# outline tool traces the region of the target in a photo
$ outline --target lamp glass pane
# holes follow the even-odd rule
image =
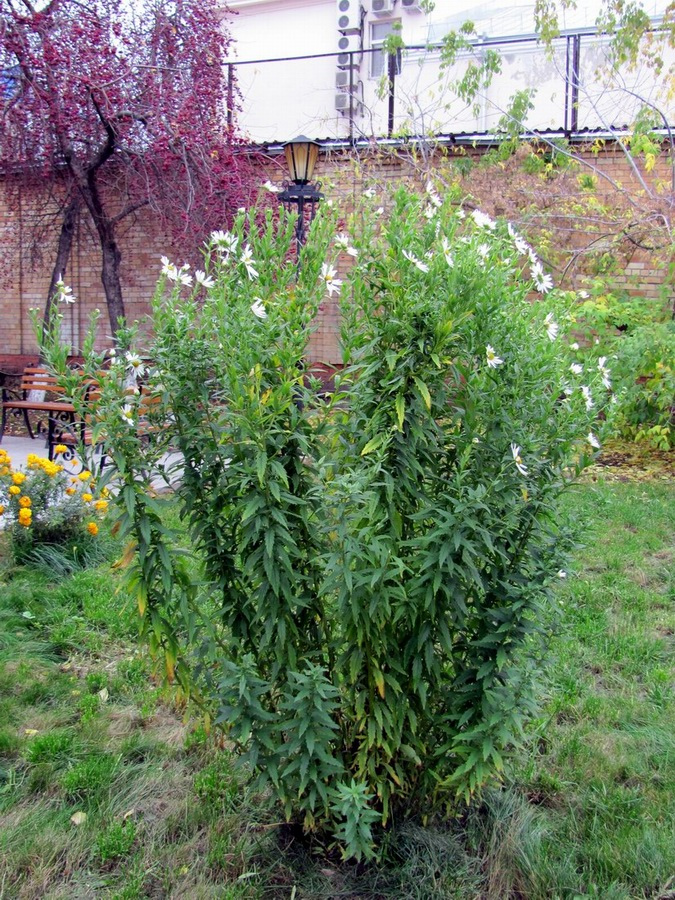
[[[315,164],[318,157],[318,146],[314,143],[310,141],[291,141],[284,148],[287,163],[292,181],[298,184],[305,184],[311,180]]]

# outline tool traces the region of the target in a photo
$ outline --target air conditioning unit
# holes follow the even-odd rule
[[[375,16],[381,17],[390,15],[394,10],[394,0],[372,0],[372,11]]]
[[[337,0],[337,29],[344,34],[352,34],[361,32],[361,11],[360,0]]]
[[[362,58],[362,35],[360,34],[341,35],[338,41],[338,49],[337,64],[338,68],[343,69],[351,67],[357,68],[360,66]]]
[[[337,93],[335,96],[335,109],[343,115],[349,115],[350,110],[353,116],[359,116],[363,115],[363,105],[356,97],[352,96],[348,93]]]
[[[422,6],[420,0],[401,0],[401,5],[402,9],[409,11],[418,12],[423,12]]]
[[[348,91],[356,92],[359,84],[359,74],[357,70],[353,68],[350,79],[350,69],[336,71],[336,86],[337,90],[345,92],[350,92]]]

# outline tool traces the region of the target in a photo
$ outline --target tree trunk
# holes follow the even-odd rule
[[[43,345],[46,341],[47,333],[50,327],[55,301],[56,285],[59,279],[64,279],[71,254],[74,235],[79,219],[82,204],[81,197],[76,193],[71,198],[64,212],[55,261],[48,290],[47,298],[44,309],[42,331]],[[40,363],[43,362],[43,355],[41,351],[39,358]]]
[[[109,320],[112,334],[114,337],[125,315],[125,308],[122,294],[119,270],[121,254],[115,239],[113,226],[111,226],[105,238],[101,236],[102,265],[101,278],[106,297]]]
[[[121,259],[121,253],[117,244],[115,233],[115,219],[106,212],[100,193],[96,176],[97,168],[93,167],[86,173],[86,184],[80,183],[80,189],[97,231],[100,243],[102,259],[101,279],[106,299],[111,332],[113,336],[118,332],[120,320],[125,318],[125,309],[121,286],[119,270]]]

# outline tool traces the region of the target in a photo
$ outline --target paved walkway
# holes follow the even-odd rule
[[[33,440],[27,437],[18,437],[9,435],[5,435],[0,443],[0,447],[6,451],[11,458],[13,468],[17,469],[25,469],[27,464],[27,457],[31,453],[46,457],[48,453],[45,441],[38,437]]]
[[[28,454],[32,454],[47,457],[48,453],[45,441],[39,437],[33,438],[5,435],[0,444],[0,448],[6,450],[12,461],[12,468],[26,470]],[[65,462],[57,457],[55,461],[64,465],[65,470],[71,470],[76,474],[80,472],[82,467],[80,462],[77,458],[70,462]],[[166,489],[167,485],[164,478],[157,476],[152,479],[152,487],[158,490]],[[162,464],[172,466],[181,459],[178,454],[169,454],[162,459]],[[180,481],[180,469],[174,469],[172,475],[172,486],[176,486]]]

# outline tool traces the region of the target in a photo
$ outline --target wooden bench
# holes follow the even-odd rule
[[[29,435],[34,440],[36,432],[39,436],[46,433],[48,445],[51,433],[58,422],[75,422],[75,411],[72,403],[62,398],[63,388],[58,385],[55,377],[39,366],[29,366],[24,369],[18,389],[2,388],[2,416],[0,426],[0,442],[4,434],[8,415],[22,416]],[[34,433],[29,415],[30,411],[40,414]],[[42,421],[47,418],[46,428]],[[49,450],[51,459],[51,444]]]
[[[96,403],[100,396],[100,384],[93,382],[87,386],[86,399],[89,409],[84,421],[77,421],[74,417],[68,421],[61,421],[50,419],[48,434],[49,458],[53,460],[56,445],[64,445],[67,449],[62,455],[65,460],[71,460],[76,454],[77,446],[94,447],[93,434],[93,425],[98,419],[96,412]],[[149,386],[141,385],[138,412],[137,434],[143,440],[150,440],[152,436],[160,431],[160,426],[152,422],[153,413],[156,412],[161,401]],[[96,452],[101,453],[97,468],[101,472],[105,466],[108,457],[104,441],[98,441],[95,448]],[[101,372],[100,376],[105,377],[106,372]]]

